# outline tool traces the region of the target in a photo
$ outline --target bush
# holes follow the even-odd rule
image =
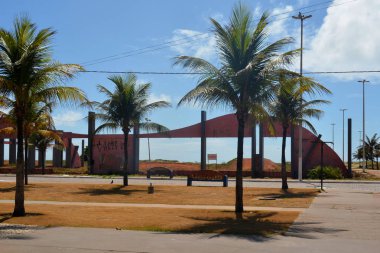
[[[343,176],[340,169],[336,167],[325,166],[324,168],[323,166],[323,178],[326,179],[343,179]],[[308,176],[308,178],[313,179],[320,179],[320,166],[318,166],[309,171]]]

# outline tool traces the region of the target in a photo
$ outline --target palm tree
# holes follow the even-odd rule
[[[368,145],[369,158],[371,161],[372,169],[374,169],[374,161],[376,154],[376,150],[377,148],[380,144],[380,137],[375,134],[371,137],[366,136],[366,141],[365,143],[367,147]]]
[[[33,125],[29,124],[30,130],[29,128],[30,133],[29,137],[25,139],[32,144],[38,149],[41,154],[41,164],[42,174],[45,174],[46,151],[48,147],[52,146],[52,142],[54,141],[57,143],[53,145],[59,148],[63,148],[64,146],[63,140],[61,138],[55,131],[54,121],[51,116],[51,107],[46,105],[44,107],[37,111],[35,120]]]
[[[137,77],[133,73],[126,76],[114,75],[108,78],[115,86],[115,90],[112,92],[102,85],[97,86],[100,92],[106,95],[107,99],[98,104],[99,113],[95,116],[104,123],[98,127],[95,132],[96,133],[104,129],[109,129],[115,131],[120,127],[124,135],[124,152],[123,175],[123,185],[128,186],[128,136],[132,128],[136,127],[159,132],[168,131],[167,128],[159,124],[152,122],[141,122],[147,114],[156,109],[171,106],[167,101],[160,101],[149,103],[148,100],[151,84],[145,83],[137,86]]]
[[[375,153],[377,168],[378,171],[379,169],[379,164],[380,150],[380,143],[376,146]]]
[[[255,27],[253,27],[253,18],[251,12],[243,4],[239,4],[234,7],[229,24],[223,26],[211,17],[217,44],[217,51],[221,64],[217,66],[203,59],[189,56],[177,56],[175,63],[194,72],[201,73],[197,86],[186,94],[180,101],[178,105],[193,102],[202,106],[228,108],[234,110],[238,123],[237,161],[236,176],[236,190],[235,213],[243,213],[243,188],[242,173],[244,130],[251,113],[259,111],[265,114],[262,106],[271,99],[273,80],[272,72],[279,67],[288,64],[298,51],[291,51],[283,54],[279,53],[294,40],[286,38],[268,44],[268,14],[264,13]]]
[[[364,145],[365,151],[365,156],[363,159],[363,145],[360,145],[358,146],[356,151],[353,156],[354,156],[354,158],[358,160],[362,159],[364,163],[364,159],[366,164],[366,166],[364,167],[368,168],[368,159],[369,161],[371,156],[370,153],[370,149],[367,143],[365,141],[365,147]]]
[[[301,124],[308,126],[315,134],[316,132],[313,126],[306,118],[314,117],[319,119],[322,111],[313,107],[319,105],[329,103],[325,100],[315,100],[305,101],[305,94],[310,95],[314,95],[315,92],[322,93],[331,93],[330,91],[320,84],[315,82],[310,78],[305,77],[301,77],[297,74],[286,71],[281,71],[279,75],[279,83],[275,93],[275,100],[269,106],[269,110],[275,120],[281,123],[282,127],[282,144],[281,163],[282,189],[284,190],[288,189],[285,152],[286,148],[286,138],[289,127]]]
[[[15,102],[13,109],[16,117],[17,141],[16,185],[15,204],[13,216],[25,216],[24,197],[24,158],[23,143],[25,131],[25,120],[31,112],[30,105],[31,101],[50,102],[84,102],[87,100],[84,94],[79,88],[62,86],[57,84],[65,80],[73,78],[76,72],[83,69],[79,65],[71,64],[62,64],[52,60],[51,49],[51,40],[56,32],[49,28],[43,29],[38,31],[36,25],[27,18],[15,18],[13,31],[8,31],[4,29],[0,29],[0,94],[13,98]]]
[[[54,124],[50,114],[51,114],[53,104],[40,101],[35,101],[34,97],[30,99],[28,107],[28,113],[24,118],[24,150],[25,154],[24,157],[25,161],[24,166],[24,184],[27,185],[28,184],[29,156],[28,158],[29,140],[30,136],[35,132],[41,130],[54,129]],[[16,116],[14,108],[15,101],[10,98],[6,98],[2,97],[0,101],[4,109],[10,109],[8,113],[1,112],[4,119],[10,122],[11,126],[1,129],[0,128],[0,133],[6,133],[4,134],[14,135],[17,131],[15,126],[16,124]]]

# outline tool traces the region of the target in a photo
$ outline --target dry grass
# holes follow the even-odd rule
[[[19,224],[47,226],[97,227],[98,228],[111,228],[135,230],[163,231],[185,233],[207,233],[255,235],[267,236],[276,233],[280,233],[286,230],[298,216],[298,212],[266,212],[262,211],[250,212],[243,213],[243,219],[236,219],[234,212],[230,212],[214,210],[175,209],[157,208],[139,208],[107,207],[67,206],[43,205],[25,205],[29,215],[25,217],[19,217],[11,218],[10,214],[13,209],[13,205],[9,204],[0,204],[0,222]]]
[[[167,204],[206,205],[234,205],[235,197],[235,188],[211,187],[162,186],[155,186],[155,194],[147,194],[147,186],[132,186],[124,187],[120,185],[109,184],[105,185],[79,184],[71,184],[61,183],[57,184],[47,183],[39,183],[26,186],[25,195],[26,200],[66,201],[83,202],[127,203]],[[267,188],[244,188],[244,205],[249,206],[288,207],[307,208],[318,193],[316,189],[290,189],[285,193],[281,189]],[[14,183],[10,183],[0,182],[0,199],[14,199]],[[263,197],[276,197],[276,200],[258,200]]]

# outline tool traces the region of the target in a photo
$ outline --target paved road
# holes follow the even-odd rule
[[[100,184],[109,184],[113,180],[115,184],[122,184],[122,178],[120,177],[107,178],[90,176],[76,176],[78,177],[68,176],[46,175],[45,176],[37,175],[33,175],[29,177],[29,183],[44,182],[67,183]],[[330,180],[332,181],[326,180],[324,186],[328,189],[341,189],[359,191],[380,192],[380,181],[362,181],[342,180],[338,181]],[[132,185],[147,185],[151,182],[155,185],[186,185],[186,178],[175,178],[171,180],[167,179],[147,179],[143,177],[130,177],[128,182]],[[244,187],[263,187],[276,188],[281,187],[281,181],[278,179],[244,179]],[[297,180],[289,179],[288,182],[290,188],[320,188],[319,180],[305,180],[301,182]],[[200,185],[203,186],[220,186],[222,182],[193,182],[194,186]],[[2,181],[15,182],[15,175],[0,175],[0,182]],[[235,187],[235,179],[229,179],[229,187]]]
[[[268,238],[249,236],[221,236],[213,234],[182,234],[130,231],[122,231],[111,229],[65,228],[61,227],[55,228],[38,229],[32,227],[0,225],[0,248],[2,253],[15,252],[19,253],[30,252],[48,253],[63,252],[77,252],[81,253],[98,252],[164,253],[177,252],[185,253],[190,252],[232,252],[236,253],[255,252],[272,253],[276,252],[289,253],[299,252],[324,253],[336,252],[355,253],[359,252],[366,253],[377,253],[380,247],[380,194],[376,193],[349,191],[341,190],[331,190],[318,196],[309,209],[302,213],[291,228],[285,235]]]

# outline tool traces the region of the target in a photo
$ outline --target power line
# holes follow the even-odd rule
[[[82,65],[89,66],[110,61],[118,60],[119,59],[142,54],[155,51],[174,46],[186,44],[193,42],[191,41],[186,41],[186,40],[201,36],[210,36],[210,33],[200,33],[194,35],[188,36],[184,38],[173,40],[167,42],[146,47],[117,54],[88,61],[81,63]],[[333,2],[334,0],[326,1],[300,8],[299,9],[281,13],[272,15],[268,18],[270,18],[283,15],[296,12],[297,11]],[[309,13],[325,9],[326,7],[330,8],[354,2],[360,0],[352,0],[345,2],[339,3],[321,8],[304,12],[305,13]],[[282,18],[270,21],[270,22],[274,22],[290,18],[292,16],[289,16]],[[177,43],[180,41],[185,41],[181,43]],[[260,19],[255,19],[256,21]]]
[[[92,60],[81,63],[83,65],[92,65],[99,62],[100,63],[104,61],[102,60],[105,60],[116,57],[120,57],[122,55],[129,55],[137,52],[142,51],[153,48],[169,44],[174,43],[180,41],[186,40],[190,38],[194,38],[200,36],[209,36],[209,34],[207,33],[198,33],[200,34],[190,35],[192,36],[187,36],[183,38],[175,40],[173,40],[163,43],[146,47],[138,49],[125,52],[109,56]]]
[[[84,73],[88,73],[109,74],[133,74],[152,75],[199,75],[206,74],[208,73],[194,72],[170,72],[148,71],[118,71],[98,70],[84,70],[79,72]],[[346,74],[367,73],[380,73],[380,70],[353,70],[349,71],[324,71],[306,72],[303,74],[308,75],[331,74]]]
[[[364,73],[380,73],[380,70],[353,70],[351,71],[325,71],[309,72],[303,73],[306,74],[314,75],[317,74],[347,74]]]
[[[129,54],[122,55],[115,57],[114,57],[111,59],[107,59],[103,60],[88,64],[85,65],[88,66],[89,66],[105,62],[116,60],[128,57],[142,54],[159,50],[170,47],[180,45],[191,43],[193,41],[186,41],[184,42],[178,43],[154,48],[153,46],[149,48],[140,49],[140,50],[131,51],[131,53]],[[210,36],[210,34],[198,34],[201,35],[205,35]],[[183,38],[182,40],[184,40]]]

